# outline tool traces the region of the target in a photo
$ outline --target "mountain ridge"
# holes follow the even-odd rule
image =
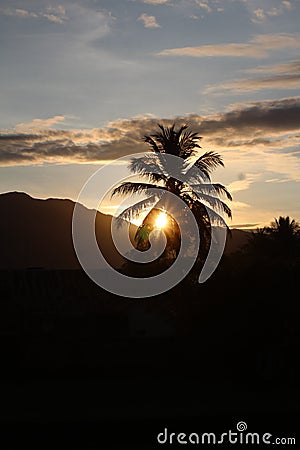
[[[71,269],[80,269],[80,265],[77,259],[73,245],[72,236],[72,218],[75,202],[67,198],[51,198],[44,199],[36,198],[24,192],[13,191],[0,194],[0,212],[1,216],[0,227],[0,269],[16,269],[43,268],[52,270]],[[95,228],[97,241],[102,252],[109,263],[114,267],[120,267],[126,260],[117,251],[114,246],[110,231],[112,216],[96,211]],[[233,253],[246,243],[249,232],[241,230],[231,230],[232,236],[227,239],[224,255]],[[81,204],[77,204],[82,207],[87,218],[95,214],[95,210],[88,208]],[[133,225],[129,233],[132,239],[136,229]]]
[[[23,269],[35,267],[42,267],[48,269],[80,269],[73,245],[72,238],[72,218],[75,202],[69,199],[60,199],[50,198],[44,199],[34,198],[26,193],[17,191],[0,194],[0,211],[1,215],[0,228],[0,269]],[[109,233],[112,217],[96,211],[95,230],[98,244],[111,265],[119,267],[124,262],[124,258],[116,251]],[[89,209],[83,205],[79,204],[84,211],[87,217],[95,214],[95,210]]]

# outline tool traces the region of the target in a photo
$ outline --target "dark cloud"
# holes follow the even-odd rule
[[[300,128],[300,97],[296,97],[278,100],[258,102],[236,106],[234,110],[219,116],[219,119],[211,121],[206,120],[206,129],[210,129],[213,133],[218,128],[231,128],[235,130],[245,131],[245,129],[257,130],[268,131],[273,131],[275,135],[280,131],[293,131]]]
[[[119,157],[138,152],[148,150],[142,139],[143,135],[155,131],[158,122],[169,124],[175,122],[188,124],[203,136],[203,146],[212,146],[225,148],[238,147],[242,150],[252,146],[265,146],[278,149],[297,145],[299,141],[300,119],[300,96],[277,100],[234,105],[230,111],[223,113],[207,116],[202,116],[194,114],[167,119],[160,119],[147,116],[130,119],[121,119],[114,122],[110,122],[106,128],[86,130],[49,130],[25,133],[1,133],[0,138],[0,164],[5,165],[12,165],[49,162],[56,163],[70,163],[97,162],[115,159]]]

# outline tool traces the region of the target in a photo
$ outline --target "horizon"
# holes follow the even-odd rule
[[[156,123],[186,123],[202,136],[200,153],[211,150],[221,154],[226,168],[218,168],[212,175],[212,181],[224,184],[234,198],[230,204],[234,216],[228,227],[253,228],[266,226],[277,216],[289,216],[299,221],[299,199],[300,167],[299,163],[300,97],[299,57],[300,39],[299,29],[300,4],[294,0],[253,1],[245,0],[130,0],[111,2],[107,0],[61,1],[0,0],[0,38],[3,43],[1,53],[3,72],[0,82],[2,97],[0,112],[0,193],[18,190],[38,198],[68,198],[75,201],[83,185],[96,169],[116,159],[149,149],[141,140],[143,135],[156,131]],[[108,203],[101,212],[113,213],[116,204]]]
[[[69,198],[61,197],[48,197],[42,198],[33,196],[23,191],[9,191],[5,192],[0,192],[0,196],[12,194],[25,195],[29,197],[34,200],[41,200],[45,201],[50,200],[55,200],[70,201],[75,204],[77,201]],[[233,225],[228,225],[228,228],[232,230],[251,231],[255,231],[262,228],[258,226],[253,226],[253,224],[235,224]],[[113,214],[105,212],[98,207],[97,211],[104,215],[113,217]],[[140,225],[143,221],[141,219],[139,224],[133,220],[129,221],[132,224],[136,226]],[[89,207],[81,203],[80,204],[89,210],[96,210],[92,207]],[[270,225],[272,221],[276,219],[275,217],[266,225]],[[296,219],[295,218],[296,222],[298,222]],[[148,210],[145,212],[149,212]],[[127,219],[122,219],[125,220]]]

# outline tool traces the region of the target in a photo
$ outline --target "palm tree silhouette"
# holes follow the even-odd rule
[[[271,227],[267,227],[266,231],[270,238],[273,243],[274,249],[278,254],[285,255],[292,255],[296,253],[299,245],[300,229],[299,223],[287,216],[286,217],[280,216],[277,220],[275,217],[275,221],[271,223]]]
[[[219,166],[224,166],[221,156],[213,151],[208,151],[199,156],[199,142],[201,138],[198,133],[189,130],[187,124],[176,129],[175,123],[171,126],[164,126],[158,123],[159,131],[151,135],[144,136],[144,142],[150,145],[152,151],[145,157],[132,159],[129,166],[131,172],[146,181],[124,182],[113,190],[112,196],[123,195],[143,194],[145,198],[124,210],[118,217],[121,225],[125,220],[130,221],[143,210],[152,208],[137,231],[135,238],[139,249],[143,250],[149,247],[148,234],[153,230],[156,217],[162,206],[161,200],[166,191],[178,196],[192,212],[196,219],[201,237],[199,254],[203,256],[209,245],[212,219],[220,225],[227,226],[220,213],[223,212],[231,218],[231,210],[228,206],[219,196],[224,196],[228,199],[233,200],[226,187],[218,183],[211,184],[210,173]],[[168,159],[164,155],[172,155],[182,159],[182,164],[177,173],[184,177],[184,182],[169,173]],[[170,216],[169,237],[173,244],[173,256],[177,255],[180,244],[176,223]]]
[[[260,254],[266,257],[271,256],[281,258],[295,255],[299,253],[300,241],[300,224],[288,216],[279,216],[279,219],[275,218],[273,222],[268,226],[256,230],[256,232],[252,232],[252,235],[247,246],[248,250],[257,255]]]
[[[275,221],[271,223],[271,227],[268,227],[267,230],[275,239],[278,238],[282,240],[289,240],[294,238],[298,235],[300,231],[300,227],[298,223],[293,219],[292,219],[288,216],[285,217],[281,216],[277,219],[275,217]]]

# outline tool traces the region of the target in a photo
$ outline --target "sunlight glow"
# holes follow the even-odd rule
[[[139,227],[140,226],[142,225],[145,218],[149,212],[149,210],[148,208],[138,214],[134,217],[131,218],[131,223]]]
[[[158,215],[158,216],[155,222],[155,227],[160,229],[164,228],[167,224],[167,220],[168,221],[166,213],[162,212]]]

